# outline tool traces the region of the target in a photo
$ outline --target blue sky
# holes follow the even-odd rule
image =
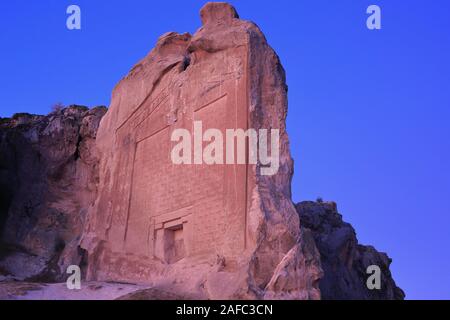
[[[361,243],[373,245],[393,258],[392,270],[398,285],[403,288],[410,299],[450,299],[450,207],[448,203],[450,192],[450,2],[443,0],[423,1],[347,0],[243,1],[232,1],[242,18],[254,21],[259,25],[280,57],[286,70],[289,88],[289,110],[288,125],[295,165],[293,191],[294,201],[322,198],[336,201],[345,219],[354,225]],[[112,88],[153,46],[158,36],[168,31],[193,32],[200,26],[198,11],[205,1],[146,1],[142,0],[112,1],[63,0],[31,1],[18,0],[0,2],[0,89],[0,116],[10,116],[15,112],[48,113],[54,103],[94,105],[108,105]],[[82,30],[69,32],[66,27],[66,7],[71,4],[80,5],[82,13]],[[382,8],[382,30],[372,32],[366,28],[366,8],[372,3]]]

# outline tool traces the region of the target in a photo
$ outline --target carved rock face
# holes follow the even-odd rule
[[[149,282],[197,297],[218,298],[241,298],[283,297],[284,291],[294,292],[288,298],[319,298],[318,283],[321,273],[319,259],[314,245],[302,245],[309,235],[301,235],[298,216],[290,199],[290,184],[292,165],[285,125],[287,106],[285,75],[277,56],[269,46],[260,30],[253,24],[239,19],[233,7],[223,3],[208,3],[201,11],[203,25],[195,35],[169,33],[162,36],[153,50],[115,87],[111,106],[100,125],[97,141],[101,156],[99,190],[95,204],[91,209],[82,245],[89,253],[89,278],[99,280],[123,280]],[[227,129],[280,129],[280,169],[275,176],[261,176],[259,164],[197,165],[174,165],[171,160],[172,134],[177,128],[192,131],[195,122],[201,121],[204,130],[217,129],[225,136]],[[304,254],[308,255],[308,263],[288,275],[284,282],[295,283],[295,287],[274,284],[283,265],[303,259]]]

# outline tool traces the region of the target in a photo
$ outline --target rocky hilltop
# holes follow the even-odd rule
[[[123,298],[254,299],[401,299],[405,296],[395,284],[389,271],[390,258],[372,248],[359,245],[352,227],[342,221],[335,204],[306,202],[295,206],[291,199],[291,183],[293,168],[285,122],[287,113],[287,89],[284,70],[277,56],[256,24],[240,19],[234,7],[224,3],[208,3],[201,10],[202,27],[193,35],[170,32],[161,36],[155,47],[114,89],[109,109],[72,106],[45,116],[19,114],[10,119],[0,119],[0,225],[1,229],[0,288],[12,288],[11,284],[23,283],[62,282],[67,277],[66,270],[69,265],[80,265],[85,283],[122,283],[139,284],[139,289]],[[199,125],[222,133],[229,129],[278,130],[280,151],[277,174],[265,175],[266,163],[205,164],[194,159],[193,164],[177,165],[170,160],[174,142],[171,136],[177,129],[189,130]],[[376,264],[382,271],[381,290],[368,290],[366,268]],[[207,147],[201,140],[197,148]]]
[[[360,245],[356,237],[356,232],[350,224],[343,221],[342,216],[338,213],[336,202],[303,202],[296,205],[300,218],[302,226],[311,230],[321,258],[321,264],[324,274],[320,282],[320,287],[322,299],[364,299],[371,300],[386,299],[399,300],[404,299],[405,295],[401,289],[397,287],[390,272],[389,267],[392,261],[385,253],[381,253],[371,246]],[[365,284],[368,277],[367,267],[372,265],[379,266],[382,273],[380,290],[369,290]]]

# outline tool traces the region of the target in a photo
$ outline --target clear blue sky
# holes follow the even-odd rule
[[[345,219],[354,225],[361,243],[373,245],[393,258],[392,270],[396,280],[410,299],[450,298],[450,183],[450,2],[446,0],[370,0],[335,0],[255,1],[232,1],[242,18],[255,21],[265,33],[270,43],[279,54],[288,76],[290,107],[288,125],[296,171],[293,183],[294,201],[322,198],[336,201]],[[11,116],[14,112],[48,113],[53,103],[96,105],[109,105],[111,89],[153,46],[158,36],[168,31],[193,32],[200,26],[198,11],[205,1],[148,1],[65,0],[31,1],[18,0],[0,2],[0,116]],[[382,31],[369,31],[365,26],[367,6],[377,3],[382,9]],[[82,31],[66,30],[66,7],[77,3],[82,9]]]

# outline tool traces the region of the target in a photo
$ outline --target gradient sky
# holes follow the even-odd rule
[[[409,299],[450,299],[450,183],[450,2],[446,0],[390,0],[332,0],[253,1],[232,1],[242,18],[257,22],[279,55],[287,73],[289,89],[289,109],[288,126],[295,163],[293,194],[295,201],[323,198],[337,202],[344,219],[354,225],[361,243],[374,245],[378,250],[387,252],[393,260],[392,271],[397,284],[404,289]],[[167,31],[194,32],[200,25],[198,11],[205,1],[168,1],[130,0],[126,1],[88,0],[62,0],[32,1],[17,0],[0,2],[0,116],[10,116],[17,112],[46,114],[57,101],[65,104],[108,105],[112,88],[154,45],[159,36]],[[80,5],[82,12],[82,31],[66,30],[66,7],[71,4]],[[372,32],[366,28],[366,8],[372,3],[382,8],[382,30]]]

